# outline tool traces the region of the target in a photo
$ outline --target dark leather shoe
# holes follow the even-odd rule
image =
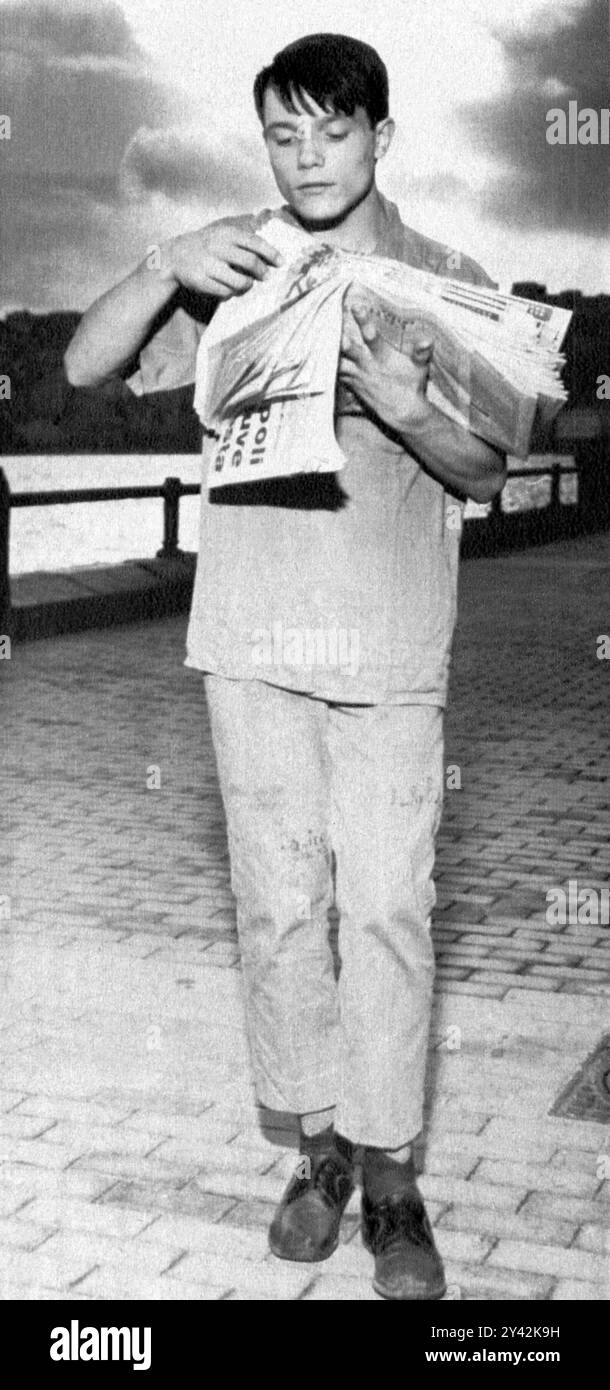
[[[364,1244],[375,1256],[374,1290],[384,1298],[395,1300],[440,1300],[447,1290],[442,1262],[435,1244],[431,1226],[415,1179],[410,1185],[374,1201],[362,1190],[362,1231]]]
[[[279,1258],[293,1261],[316,1262],[327,1259],[337,1248],[341,1218],[354,1189],[353,1164],[333,1146],[323,1153],[309,1157],[309,1177],[293,1175],[278,1206],[269,1230],[269,1244],[272,1252]],[[299,1170],[308,1156],[300,1155]]]

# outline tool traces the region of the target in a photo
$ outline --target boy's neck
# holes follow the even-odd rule
[[[385,224],[385,214],[382,199],[377,186],[373,185],[363,200],[348,212],[346,216],[336,223],[320,225],[305,222],[297,217],[291,208],[293,215],[313,237],[346,251],[371,252],[379,240]]]

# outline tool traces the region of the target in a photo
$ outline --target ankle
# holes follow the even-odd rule
[[[319,1111],[304,1112],[299,1115],[300,1130],[303,1138],[312,1138],[333,1129],[335,1113],[335,1107],[331,1106]]]
[[[300,1152],[305,1155],[312,1157],[324,1154],[334,1149],[336,1137],[332,1123],[324,1128],[315,1133],[309,1134],[301,1131],[300,1146]]]
[[[387,1196],[411,1189],[416,1185],[416,1175],[411,1146],[409,1145],[397,1152],[406,1153],[406,1157],[398,1160],[392,1154],[398,1151],[388,1151],[375,1148],[365,1148],[363,1159],[363,1184],[366,1194],[375,1201]]]
[[[312,1160],[332,1155],[335,1159],[339,1159],[345,1168],[352,1168],[355,1160],[355,1146],[341,1135],[336,1132],[332,1126],[328,1126],[326,1129],[315,1135],[301,1135],[300,1150],[301,1155]]]
[[[391,1161],[399,1163],[407,1163],[412,1156],[412,1142],[406,1144],[392,1149],[383,1149],[378,1151],[385,1157]]]

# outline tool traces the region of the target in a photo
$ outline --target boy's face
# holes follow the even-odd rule
[[[367,195],[374,183],[376,162],[388,148],[395,125],[389,118],[372,128],[365,110],[358,106],[353,115],[330,114],[308,96],[306,108],[295,95],[295,110],[285,107],[272,87],[267,87],[264,98],[263,115],[264,136],[274,176],[279,190],[291,208],[306,222],[325,224],[339,222]]]

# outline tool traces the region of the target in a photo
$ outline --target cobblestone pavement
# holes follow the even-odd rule
[[[200,675],[183,667],[185,619],[175,619],[18,645],[2,665],[5,805],[9,825],[0,863],[2,982],[0,1085],[0,1293],[7,1298],[372,1300],[370,1259],[359,1241],[357,1200],[348,1209],[342,1246],[324,1266],[285,1265],[266,1252],[266,1224],[295,1161],[295,1128],[285,1115],[262,1133],[250,1089],[225,835]],[[546,892],[569,882],[600,891],[610,886],[607,738],[609,662],[598,657],[598,637],[609,632],[610,537],[602,537],[464,565],[447,737],[448,790],[438,853],[435,928],[438,962],[422,1184],[446,1264],[451,1298],[511,1300],[605,1299],[609,1297],[610,1129],[607,1124],[550,1115],[559,1093],[608,1028],[608,926],[602,918],[563,925],[546,923]]]

